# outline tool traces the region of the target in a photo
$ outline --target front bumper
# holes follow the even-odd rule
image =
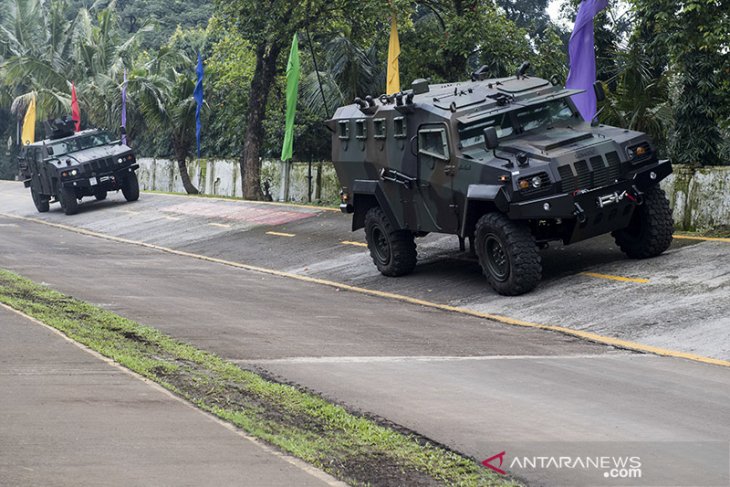
[[[89,192],[98,191],[108,191],[120,189],[121,182],[127,174],[132,173],[140,168],[137,163],[120,168],[114,171],[109,171],[97,174],[91,177],[78,177],[74,179],[66,180],[61,183],[63,187],[79,189]]]
[[[634,208],[641,203],[643,192],[656,185],[673,171],[669,161],[660,161],[654,164],[642,167],[634,173],[632,178],[621,181],[614,184],[572,194],[568,193],[554,195],[523,202],[510,203],[507,216],[516,220],[565,220],[568,228],[563,238],[566,243],[571,243],[624,228],[629,224]]]
[[[516,202],[509,205],[508,215],[512,219],[576,218],[577,205],[585,212],[590,213],[603,210],[610,205],[601,206],[598,202],[600,197],[616,193],[621,196],[626,191],[629,195],[635,189],[642,192],[658,183],[672,173],[672,168],[668,159],[642,168],[634,173],[632,179],[627,179],[611,185],[604,186],[587,191],[575,194],[566,193],[544,197],[523,202]],[[625,196],[618,201],[624,201]]]

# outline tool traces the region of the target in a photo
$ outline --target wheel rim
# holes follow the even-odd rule
[[[387,264],[390,262],[391,252],[390,243],[385,233],[377,226],[372,229],[372,239],[375,253],[379,261],[383,264]]]
[[[487,265],[491,275],[497,280],[501,282],[506,280],[509,275],[510,265],[508,256],[504,249],[500,240],[494,234],[490,234],[485,237],[484,254]]]

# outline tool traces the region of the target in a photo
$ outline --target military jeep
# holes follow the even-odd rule
[[[112,136],[103,130],[93,129],[74,132],[72,121],[65,117],[46,123],[47,140],[23,146],[19,158],[19,171],[26,187],[30,188],[33,201],[38,212],[48,212],[51,203],[59,202],[66,215],[78,213],[80,199],[94,196],[97,200],[105,200],[108,192],[121,190],[127,201],[136,201],[139,197],[139,185],[135,171],[138,167],[134,154],[131,148],[117,140],[112,140]]]
[[[502,295],[518,295],[530,291],[540,282],[542,269],[539,249],[554,240],[569,244],[611,232],[618,246],[631,258],[646,258],[661,254],[672,242],[673,222],[668,202],[658,183],[673,171],[668,160],[659,160],[650,138],[644,133],[583,121],[570,97],[582,91],[566,89],[553,81],[526,76],[524,67],[513,77],[485,80],[481,70],[474,73],[471,81],[430,85],[424,80],[416,80],[410,89],[394,95],[356,99],[353,104],[339,108],[328,124],[332,134],[332,157],[341,186],[341,211],[353,214],[352,230],[363,228],[374,264],[386,276],[402,276],[414,270],[417,258],[415,238],[433,232],[458,235],[462,251],[467,238],[491,286]]]

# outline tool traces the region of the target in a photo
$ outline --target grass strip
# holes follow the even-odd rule
[[[438,485],[489,486],[518,485],[514,480],[498,476],[474,461],[414,434],[407,433],[350,412],[311,393],[265,379],[215,355],[178,341],[153,328],[145,326],[93,305],[62,294],[10,272],[0,269],[0,302],[35,318],[133,371],[158,383],[206,411],[210,412],[249,433],[329,473],[339,479],[354,485]]]

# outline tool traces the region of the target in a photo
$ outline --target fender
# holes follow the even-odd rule
[[[379,206],[382,210],[394,228],[401,228],[400,225],[387,202],[382,187],[382,182],[377,180],[354,180],[352,187],[354,213],[352,223],[352,231],[359,229],[364,227],[365,215],[369,209],[375,206]]]
[[[462,237],[467,237],[473,235],[475,225],[478,219],[484,214],[491,211],[498,211],[506,213],[509,208],[510,198],[503,185],[472,184],[468,186],[465,209],[462,217],[461,228],[459,234]]]

